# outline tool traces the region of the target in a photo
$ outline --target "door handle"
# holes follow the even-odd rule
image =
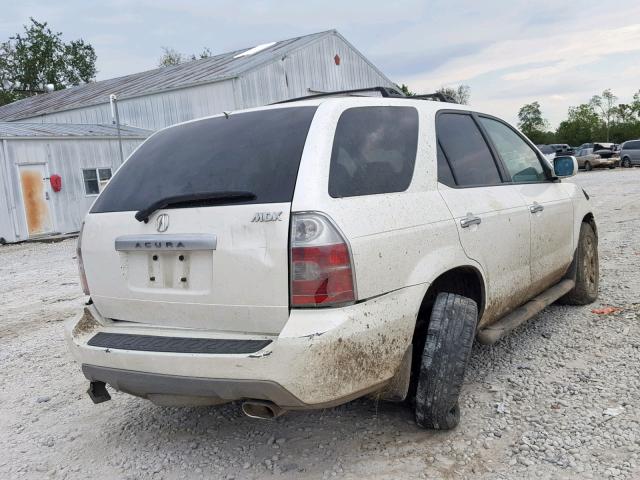
[[[544,210],[544,206],[541,205],[536,202],[534,202],[534,204],[529,207],[531,213],[536,213],[541,212]]]
[[[462,228],[467,228],[472,225],[480,225],[481,223],[481,218],[473,215],[473,214],[469,212],[466,217],[460,220],[460,224]]]

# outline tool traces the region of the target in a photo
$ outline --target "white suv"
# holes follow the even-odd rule
[[[574,157],[556,157],[553,167],[523,135],[503,121],[459,105],[419,99],[339,96],[291,102],[190,121],[156,132],[131,155],[92,206],[81,231],[78,256],[85,293],[91,297],[85,310],[66,327],[69,346],[90,382],[89,395],[97,403],[110,398],[104,385],[166,405],[207,405],[241,400],[246,414],[267,419],[288,410],[330,407],[370,393],[389,400],[412,400],[420,426],[449,429],[459,422],[458,396],[474,338],[490,344],[558,298],[577,305],[594,301],[598,288],[597,232],[588,195],[574,184],[560,181],[578,170]]]

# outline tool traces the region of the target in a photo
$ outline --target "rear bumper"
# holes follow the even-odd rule
[[[158,327],[110,321],[101,317],[93,306],[87,307],[83,313],[66,324],[66,337],[72,354],[82,365],[85,376],[91,381],[102,381],[119,390],[153,400],[172,396],[176,398],[209,400],[214,403],[245,399],[269,400],[282,407],[293,409],[318,408],[339,404],[383,387],[395,374],[410,343],[418,310],[427,288],[426,284],[406,288],[363,302],[342,308],[292,310],[287,324],[278,336],[237,334]],[[90,342],[98,333],[161,337],[162,342],[175,337],[197,339],[200,346],[204,340],[253,342],[264,347],[252,353],[198,353],[179,351],[152,351],[96,346],[96,341]],[[126,343],[117,347],[139,348]]]
[[[605,159],[603,158],[593,162],[593,167],[596,168],[606,168],[614,166],[616,166],[619,159],[611,158]]]

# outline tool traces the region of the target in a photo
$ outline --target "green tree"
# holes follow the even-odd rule
[[[177,65],[186,61],[185,56],[181,53],[174,49],[169,47],[161,47],[163,52],[163,53],[158,62],[158,67],[164,67]]]
[[[396,85],[397,88],[406,96],[414,96],[416,95],[415,92],[412,92],[407,85],[403,84],[400,86]]]
[[[442,87],[436,90],[437,93],[441,93],[453,99],[456,103],[464,105],[468,105],[470,98],[470,86],[462,84],[456,87]]]
[[[442,87],[437,90],[436,89],[436,93],[441,93],[449,97],[457,103],[462,104],[468,104],[470,97],[470,87],[467,85],[460,85],[457,87]],[[418,94],[410,90],[408,86],[404,84],[398,85],[396,83],[396,87],[406,96],[414,96]]]
[[[610,130],[610,140],[616,143],[620,143],[631,138],[636,138],[640,137],[640,91],[634,95],[632,102],[627,104],[622,103],[617,105],[615,108]]]
[[[550,143],[553,139],[553,133],[548,131],[548,121],[543,117],[540,105],[538,101],[523,105],[519,110],[518,115],[518,128],[534,143],[539,144]]]
[[[207,46],[198,54],[185,55],[170,47],[162,47],[163,53],[158,62],[158,66],[163,67],[177,65],[186,62],[206,58],[213,56],[212,52]]]
[[[635,116],[640,120],[640,90],[634,94],[633,99],[629,106]]]
[[[558,140],[571,145],[577,146],[583,143],[597,141],[597,137],[602,131],[599,117],[592,104],[582,104],[576,107],[570,107],[568,111],[568,118],[560,123],[556,132],[556,136]]]
[[[612,93],[611,89],[605,89],[601,95],[595,95],[591,98],[590,103],[593,109],[598,112],[600,118],[604,124],[606,133],[606,141],[610,142],[610,133],[611,123],[616,114],[616,107],[617,97]]]
[[[65,43],[62,38],[62,33],[52,31],[46,23],[30,18],[30,23],[24,26],[24,32],[16,34],[0,45],[0,105],[28,96],[45,91],[48,85],[53,85],[54,90],[58,90],[94,80],[97,72],[95,65],[97,57],[92,46],[81,39]]]

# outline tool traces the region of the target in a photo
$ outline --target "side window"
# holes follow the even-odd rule
[[[436,127],[438,140],[443,152],[448,160],[454,177],[458,186],[472,186],[501,184],[501,179],[496,164],[489,148],[472,117],[468,114],[448,113],[442,113],[437,116]]]
[[[377,194],[404,191],[409,187],[413,174],[417,150],[418,136],[418,111],[412,107],[388,107],[358,107],[345,110],[338,120],[331,157],[329,179],[329,194],[335,198]]]
[[[503,123],[486,117],[480,117],[480,121],[494,145],[505,166],[510,174],[513,182],[540,182],[548,179],[540,161],[534,150],[512,129]]]
[[[456,184],[451,168],[445,155],[439,143],[438,142],[437,149],[437,158],[438,178],[438,182],[451,187],[455,186]]]

